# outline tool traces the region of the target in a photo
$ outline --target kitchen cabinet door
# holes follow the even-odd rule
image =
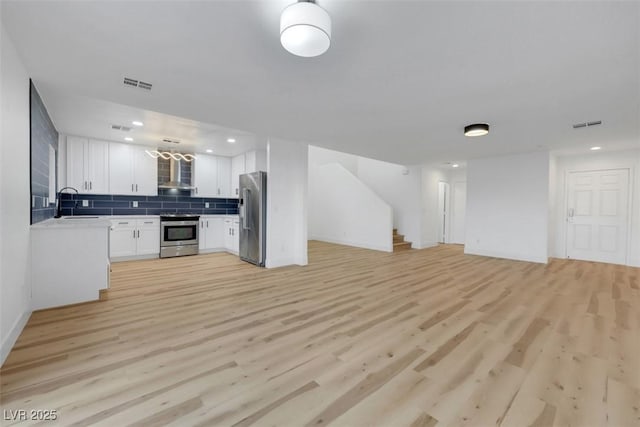
[[[224,248],[230,251],[233,251],[234,246],[233,231],[233,220],[231,219],[224,219]]]
[[[203,155],[199,154],[193,165],[193,184],[195,188],[192,192],[192,196],[199,197],[217,197],[218,188],[217,177],[217,160],[215,156]]]
[[[134,172],[134,181],[135,187],[134,195],[151,196],[157,196],[158,192],[158,186],[157,159],[147,154],[145,147],[132,147],[132,152]]]
[[[236,254],[240,253],[239,252],[239,219],[235,219],[233,220],[232,229],[232,251]]]
[[[85,165],[84,158],[84,151],[88,140],[84,138],[72,137],[67,137],[67,145],[66,149],[67,159],[67,166],[66,170],[67,174],[67,186],[77,189],[80,193],[84,193],[87,187],[86,182],[84,169]]]
[[[215,249],[224,248],[224,218],[208,218],[206,226],[207,241],[207,247],[210,249]]]
[[[225,197],[223,198],[231,197],[231,159],[227,157],[217,157],[217,175],[218,193],[218,197]]]
[[[199,245],[199,250],[204,250],[208,248],[207,243],[207,231],[205,227],[206,226],[206,222],[205,218],[201,216],[199,222],[199,229],[198,233]]]
[[[135,220],[113,220],[110,232],[110,257],[112,258],[116,257],[135,256],[137,251],[136,246],[136,238],[137,232]]]
[[[239,197],[239,176],[245,173],[245,154],[240,155],[236,156],[231,159],[231,180],[230,197],[237,198]]]
[[[85,155],[85,173],[88,184],[88,193],[97,194],[109,194],[109,142],[94,140],[89,140],[86,146]]]
[[[110,160],[109,171],[109,185],[111,194],[122,195],[130,195],[135,194],[135,188],[133,168],[133,159],[131,146],[127,144],[111,142],[109,145],[109,156]]]
[[[151,219],[137,220],[136,243],[136,255],[146,255],[159,254],[160,250],[160,227],[159,220],[155,219]]]

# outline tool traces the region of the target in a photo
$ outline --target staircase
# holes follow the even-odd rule
[[[411,249],[411,242],[408,242],[404,240],[404,235],[398,234],[397,229],[393,228],[393,252],[397,252]]]

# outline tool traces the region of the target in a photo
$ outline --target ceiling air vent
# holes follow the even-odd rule
[[[132,131],[131,130],[131,128],[126,126],[112,124],[111,127],[114,130],[120,130],[126,132]]]
[[[152,88],[152,84],[147,82],[140,81],[135,79],[124,77],[124,81],[123,82],[125,86],[136,87],[141,89],[148,90],[150,91]]]
[[[602,123],[602,121],[590,121],[592,122],[587,122],[574,124],[572,125],[574,129],[582,128],[587,127],[599,125],[603,124]]]
[[[161,140],[166,143],[178,144],[181,142],[177,140],[171,140],[173,139],[164,138],[166,139]]]

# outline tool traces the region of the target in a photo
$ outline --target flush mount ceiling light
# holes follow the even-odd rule
[[[594,151],[601,150],[601,147],[599,146],[593,146],[595,147],[591,147],[590,150]]]
[[[483,136],[489,134],[489,125],[485,123],[479,123],[475,124],[472,124],[464,127],[464,135],[470,137]]]
[[[133,140],[133,138],[131,137],[125,137],[124,140],[130,142],[134,141]]]
[[[234,138],[229,138],[228,137],[227,142],[232,144],[236,142],[236,139]]]
[[[132,125],[140,127],[144,125],[143,122],[139,121],[132,121]]]
[[[281,16],[280,23],[280,40],[283,47],[289,52],[295,55],[303,57],[315,57],[321,55],[328,50],[331,42],[331,19],[328,13],[313,1],[308,0],[304,0],[293,4],[284,9]]]
[[[459,164],[453,164],[452,167],[454,168],[458,168],[459,166]]]
[[[209,153],[213,153],[213,150],[211,149],[206,149],[206,152]]]

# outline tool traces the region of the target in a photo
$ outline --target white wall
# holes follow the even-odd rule
[[[340,163],[330,163],[310,167],[309,194],[314,196],[309,198],[309,239],[390,252],[393,250],[391,229],[393,224],[393,217],[392,208],[367,186]]]
[[[397,228],[400,234],[404,235],[406,240],[412,242],[412,248],[422,248],[421,227],[421,205],[420,201],[421,187],[421,171],[419,167],[406,167],[401,165],[380,161],[317,147],[310,146],[309,151],[310,174],[316,170],[313,166],[332,164],[339,164],[372,190],[376,195],[393,209],[393,227]],[[310,232],[317,237],[319,233],[314,229],[315,224],[311,223]],[[316,197],[316,193],[310,188],[310,201]],[[343,244],[349,244],[345,240]],[[310,180],[314,178],[310,175]]]
[[[551,256],[562,258],[566,257],[566,181],[567,173],[571,171],[580,171],[625,168],[630,169],[630,191],[631,201],[630,211],[631,223],[627,254],[627,264],[640,267],[640,149],[627,151],[611,152],[602,151],[598,152],[590,152],[585,155],[577,156],[564,156],[556,158],[556,172],[553,185],[555,189],[555,208],[553,212],[553,219],[555,234],[552,244]]]
[[[393,226],[398,229],[399,233],[404,235],[406,241],[412,242],[412,248],[422,248],[421,229],[421,171],[420,167],[408,167],[366,158],[357,157],[358,172],[357,176],[363,183],[369,187],[383,200],[393,208]]]
[[[0,364],[3,363],[10,350],[25,324],[31,312],[30,249],[30,159],[29,132],[29,77],[3,26],[0,30],[0,99],[2,119],[0,133],[0,205],[0,336],[1,341],[0,356]]]
[[[438,198],[439,194],[438,187],[439,182],[449,182],[448,173],[438,168],[425,166],[421,168],[421,247],[425,248],[438,245],[440,214],[438,207]]]
[[[309,146],[309,158],[310,172],[313,166],[322,165],[332,163],[339,163],[341,165],[355,176],[358,176],[358,156],[314,146]]]
[[[467,199],[465,253],[544,263],[548,261],[549,153],[539,152],[483,159],[469,160],[467,170]]]
[[[307,265],[307,212],[308,148],[306,144],[276,140],[269,140],[267,147],[267,237],[266,267],[271,268],[294,264],[301,265]]]

